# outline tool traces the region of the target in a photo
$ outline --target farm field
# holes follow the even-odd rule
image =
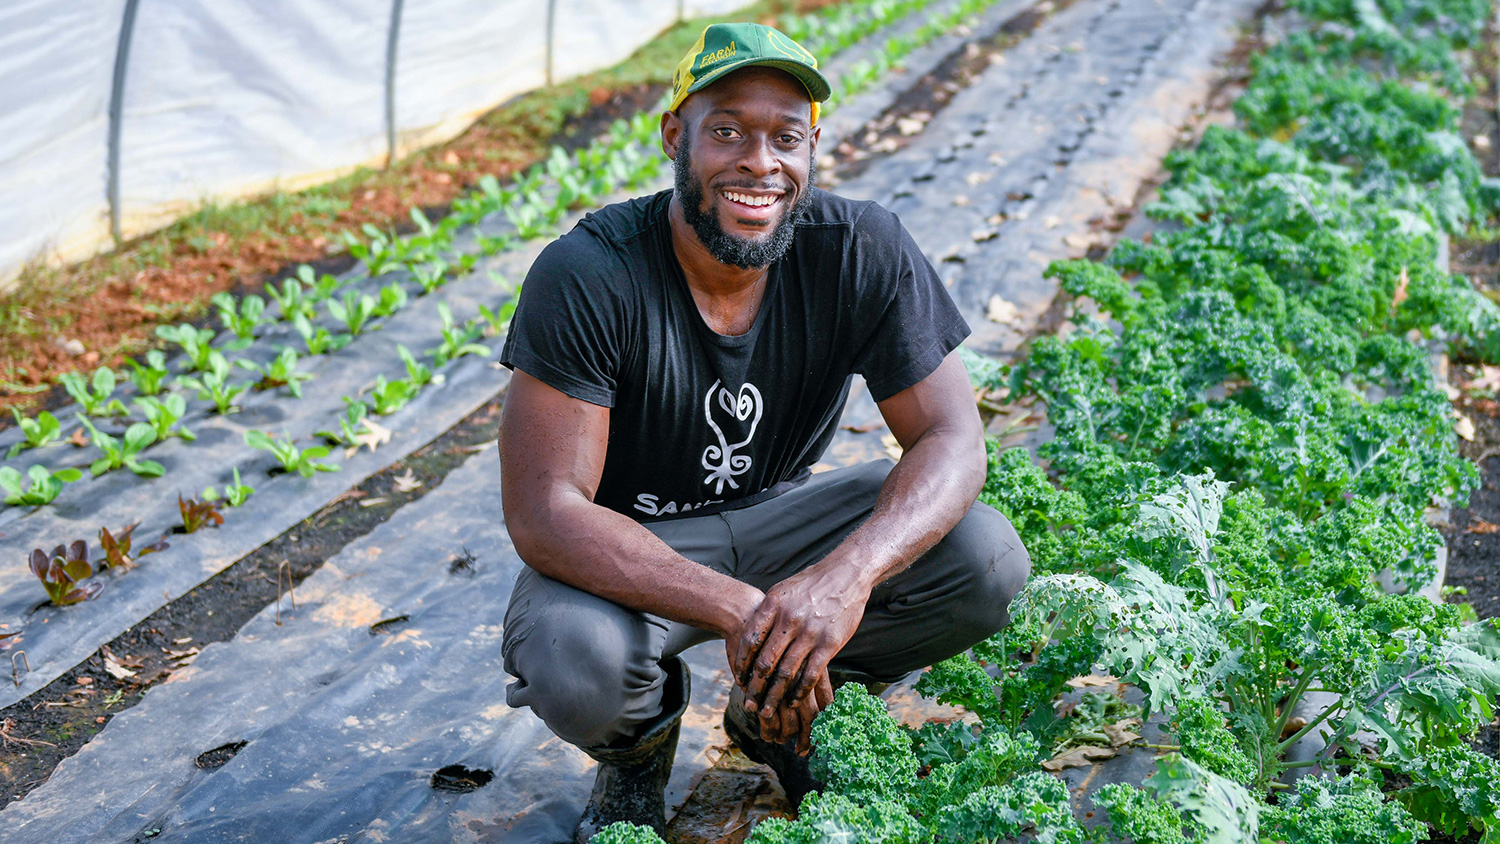
[[[975,329],[965,359],[993,440],[984,499],[1013,519],[1036,566],[1002,634],[875,697],[848,685],[814,729],[815,763],[830,786],[793,816],[769,771],[737,755],[718,726],[730,683],[719,643],[686,653],[695,681],[668,796],[677,842],[1375,842],[1500,840],[1500,767],[1493,707],[1500,685],[1496,396],[1500,370],[1495,8],[1470,0],[851,0],[781,21],[837,82],[819,153],[825,186],[898,212]],[[498,651],[506,599],[520,564],[502,524],[494,437],[509,374],[495,362],[519,282],[542,247],[594,206],[670,186],[650,108],[508,180],[486,179],[442,216],[413,209],[409,231],[353,230],[350,271],[295,270],[263,295],[219,298],[214,322],[161,328],[162,353],[65,379],[72,402],[1,431],[0,640],[14,683],[0,685],[6,841],[566,841],[589,792],[592,763],[525,711],[506,708]],[[819,471],[899,454],[860,383]],[[651,842],[654,835],[618,828],[596,840]]]

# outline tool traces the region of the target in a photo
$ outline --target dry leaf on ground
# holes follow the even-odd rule
[[[111,655],[105,657],[104,664],[105,670],[112,676],[117,679],[125,679],[136,676],[136,672],[125,667]]]
[[[394,487],[397,492],[405,493],[413,491],[420,488],[424,484],[413,474],[415,473],[409,467],[404,474],[394,477]]]
[[[1493,534],[1500,530],[1500,525],[1477,518],[1471,518],[1469,525],[1465,532],[1476,534]]]
[[[896,126],[901,135],[906,136],[910,136],[922,132],[926,124],[922,121],[910,118],[901,118],[896,122]]]
[[[894,460],[900,461],[903,452],[902,448],[894,435],[889,432],[881,436],[881,441],[886,453]]]
[[[1111,758],[1118,754],[1115,749],[1087,745],[1073,748],[1047,761],[1041,762],[1041,767],[1052,772],[1057,772],[1068,768],[1089,766],[1095,761]]]
[[[1476,429],[1474,424],[1470,418],[1462,413],[1455,411],[1456,420],[1454,424],[1454,430],[1457,435],[1468,441],[1474,441],[1476,434]]]
[[[1500,391],[1500,366],[1482,365],[1481,376],[1465,384],[1466,388],[1491,392]]]
[[[1068,685],[1076,689],[1099,688],[1116,685],[1121,679],[1117,677],[1112,677],[1107,674],[1086,674],[1081,677],[1075,677],[1068,681]]]
[[[372,453],[380,445],[389,443],[392,438],[391,430],[366,417],[362,422],[364,430],[354,437],[354,445],[345,452],[346,459],[353,456],[360,446],[366,446]]]
[[[986,310],[986,318],[991,321],[1004,324],[1014,323],[1020,314],[1015,304],[996,294],[990,298]]]
[[[1141,719],[1132,717],[1120,721],[1113,724],[1106,724],[1103,728],[1104,733],[1108,736],[1113,747],[1117,748],[1140,739],[1141,735],[1136,730],[1141,724]]]

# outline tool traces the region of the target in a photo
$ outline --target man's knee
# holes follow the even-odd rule
[[[633,734],[634,728],[650,718],[660,694],[662,672],[658,664],[644,653],[643,643],[632,642],[611,619],[600,618],[592,612],[557,613],[538,620],[521,641],[506,649],[506,670],[518,679],[508,689],[507,700],[511,706],[529,706],[560,739],[581,747],[603,746]]]
[[[1008,624],[1010,603],[1028,581],[1031,569],[1030,557],[1014,528],[1006,517],[987,505],[977,502],[944,540],[954,563],[963,570],[963,579],[969,586],[967,599],[960,602],[957,610],[959,622],[972,629],[977,640],[988,637]]]

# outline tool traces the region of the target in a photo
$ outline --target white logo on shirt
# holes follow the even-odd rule
[[[734,454],[739,450],[747,446],[753,437],[763,410],[762,396],[754,385],[747,382],[740,387],[737,395],[716,380],[705,395],[704,409],[707,422],[717,438],[717,443],[707,446],[702,457],[702,466],[711,473],[704,480],[704,484],[715,484],[714,495],[722,495],[726,482],[732,489],[740,488],[734,478],[748,471],[753,461],[749,454]],[[750,423],[744,439],[730,444],[723,429],[714,419],[715,403],[730,416],[724,422]]]

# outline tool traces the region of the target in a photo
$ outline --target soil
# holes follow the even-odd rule
[[[295,601],[295,587],[349,543],[368,533],[398,510],[440,485],[447,474],[468,459],[487,459],[475,453],[492,448],[496,440],[501,402],[497,396],[451,429],[407,457],[342,494],[324,508],[190,592],[155,613],[38,692],[0,712],[0,809],[44,783],[58,763],[80,749],[116,715],[137,703],[148,690],[188,665],[208,643],[230,640],[251,617],[278,600]],[[223,764],[238,748],[224,747],[206,753],[198,762],[203,768]],[[422,485],[409,492],[399,492],[394,479],[410,471]],[[105,668],[107,657],[135,674],[117,678]],[[456,556],[451,564],[455,572],[473,564],[473,557]],[[235,510],[225,510],[226,522],[232,525]]]
[[[1470,386],[1483,375],[1483,368],[1459,360],[1448,373],[1451,385],[1462,393],[1454,406],[1475,425],[1473,439],[1460,439],[1460,452],[1476,462],[1482,472],[1482,487],[1472,495],[1467,507],[1455,508],[1443,530],[1450,550],[1446,585],[1455,591],[1447,600],[1471,604],[1479,618],[1500,617],[1500,527],[1500,452],[1500,421],[1497,417],[1497,385]],[[1475,55],[1476,93],[1466,101],[1463,111],[1463,134],[1488,176],[1500,175],[1500,115],[1497,111],[1500,65],[1497,61],[1497,31],[1492,21],[1483,40],[1484,48]],[[1492,296],[1500,292],[1500,241],[1455,239],[1450,247],[1450,269],[1469,278],[1476,288]]]

